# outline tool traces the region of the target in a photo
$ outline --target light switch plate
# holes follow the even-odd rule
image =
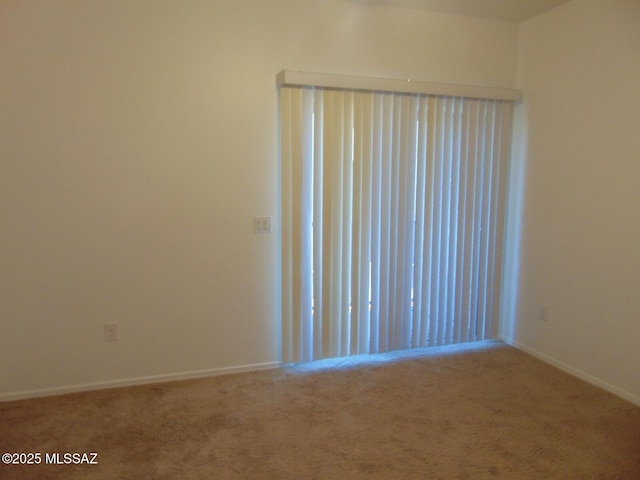
[[[268,216],[262,217],[254,217],[254,233],[259,234],[271,234],[272,229],[271,224],[272,226],[272,217]]]

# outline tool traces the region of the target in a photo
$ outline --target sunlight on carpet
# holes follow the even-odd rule
[[[365,354],[327,359],[289,365],[284,367],[288,373],[305,373],[318,372],[330,370],[346,370],[366,366],[370,366],[388,364],[404,360],[429,357],[456,355],[470,352],[474,352],[493,349],[504,345],[504,343],[498,340],[486,340],[484,341],[463,343],[459,344],[402,350],[376,354]]]

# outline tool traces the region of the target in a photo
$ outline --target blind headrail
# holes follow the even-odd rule
[[[276,75],[277,86],[310,86],[343,89],[407,93],[460,97],[486,99],[504,100],[516,102],[522,100],[522,92],[518,90],[507,88],[450,84],[408,80],[378,78],[293,71],[289,70],[283,70]]]

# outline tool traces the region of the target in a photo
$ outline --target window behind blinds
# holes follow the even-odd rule
[[[283,86],[280,90],[281,107],[283,335],[283,362],[298,362],[340,356],[475,341],[496,336],[501,274],[504,206],[511,118],[511,101],[297,86]]]

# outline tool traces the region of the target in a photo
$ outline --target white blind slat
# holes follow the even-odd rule
[[[469,175],[470,167],[469,155],[470,151],[469,144],[470,135],[469,130],[472,106],[467,104],[463,110],[460,121],[460,140],[459,147],[460,151],[459,180],[459,198],[457,210],[458,214],[458,231],[456,277],[455,287],[456,291],[454,338],[455,343],[462,342],[466,335],[465,320],[467,311],[465,301],[468,284],[466,274],[468,267],[468,227]]]
[[[371,263],[371,290],[370,294],[371,305],[370,350],[372,354],[379,352],[380,337],[381,295],[380,291],[381,257],[382,209],[382,162],[383,102],[383,96],[374,96],[372,140],[372,192],[371,196],[372,206],[372,224],[371,228],[372,236],[371,246],[372,250]]]
[[[292,296],[293,258],[291,254],[292,248],[292,237],[291,210],[292,200],[291,196],[292,184],[291,164],[292,160],[291,147],[291,137],[294,133],[291,123],[291,89],[282,89],[280,93],[280,129],[281,133],[280,140],[281,170],[282,195],[281,199],[282,207],[281,223],[282,227],[282,312],[283,316],[282,337],[282,353],[284,361],[299,361],[293,351],[293,317]]]
[[[424,319],[424,298],[422,286],[424,278],[423,269],[425,246],[425,229],[427,166],[427,129],[428,103],[424,97],[419,97],[418,106],[419,110],[416,145],[417,151],[416,174],[416,195],[415,202],[416,206],[415,221],[415,252],[414,257],[413,284],[412,346],[417,347],[423,346],[422,335]]]

